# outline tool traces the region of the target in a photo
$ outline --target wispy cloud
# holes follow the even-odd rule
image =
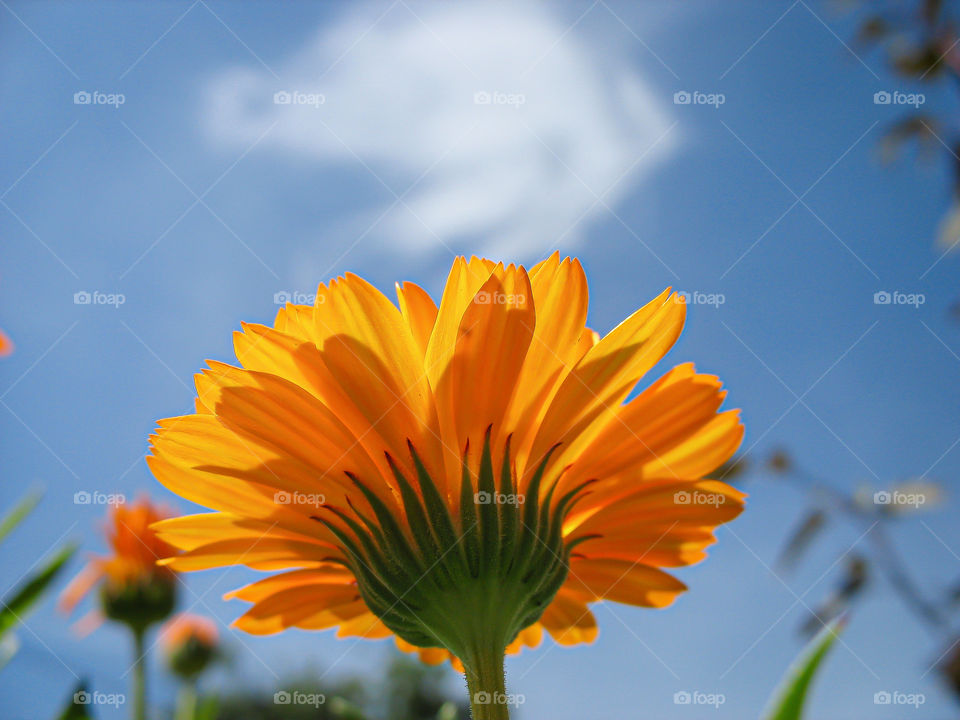
[[[370,175],[385,187],[383,204],[363,221],[381,247],[385,238],[400,251],[465,250],[529,259],[556,245],[572,245],[595,216],[615,205],[677,145],[666,104],[637,73],[626,52],[580,30],[576,17],[560,17],[544,6],[499,3],[408,5],[399,2],[389,10],[361,5],[316,35],[282,64],[272,66],[280,80],[257,63],[227,70],[214,77],[203,112],[211,138],[238,148],[248,145],[275,124],[255,152],[270,149],[341,172],[345,166]],[[624,29],[603,12],[617,34]]]

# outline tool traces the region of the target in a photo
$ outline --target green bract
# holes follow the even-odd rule
[[[541,495],[542,480],[553,449],[539,463],[524,496],[517,494],[508,438],[497,485],[487,429],[475,487],[469,465],[469,446],[463,453],[459,517],[455,519],[412,444],[408,446],[416,469],[419,494],[391,456],[386,455],[399,489],[410,534],[405,533],[391,511],[358,476],[347,474],[372,507],[375,518],[367,517],[350,504],[360,523],[338,508],[324,506],[334,517],[314,517],[329,527],[343,545],[365,604],[398,636],[417,647],[445,647],[469,669],[479,657],[500,652],[526,627],[537,621],[567,577],[570,553],[575,543],[562,540],[563,519],[591,481],[584,482],[555,499],[558,479]]]

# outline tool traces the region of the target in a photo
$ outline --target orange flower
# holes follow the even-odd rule
[[[206,668],[215,655],[219,638],[219,634],[215,623],[208,618],[190,613],[180,613],[169,620],[161,627],[160,634],[161,642],[171,668],[175,673],[185,678],[192,678]]]
[[[235,624],[256,635],[292,628],[339,628],[339,636],[390,637],[431,663],[458,656],[469,669],[482,656],[539,644],[544,628],[560,644],[590,642],[598,632],[589,604],[604,600],[648,607],[667,607],[686,586],[659,568],[688,565],[704,558],[715,527],[739,515],[744,494],[705,476],[733,455],[744,435],[737,411],[718,412],[725,395],[716,376],[697,374],[690,363],[673,368],[629,402],[624,402],[638,382],[668,351],[681,332],[687,307],[668,289],[602,338],[586,327],[588,286],[579,262],[554,255],[529,269],[474,258],[454,261],[439,307],[412,282],[397,286],[399,308],[363,279],[351,274],[319,287],[314,306],[287,304],[270,327],[246,323],[233,339],[240,368],[213,361],[197,378],[196,414],[160,421],[147,463],[166,488],[215,512],[165,520],[156,526],[159,536],[184,553],[163,562],[181,572],[238,564],[276,573],[229,595],[254,604]]]
[[[0,357],[9,356],[13,351],[13,344],[8,335],[0,328]]]
[[[165,623],[160,632],[161,641],[165,650],[172,653],[191,640],[209,646],[215,646],[219,638],[219,634],[215,623],[208,618],[195,614],[183,612],[175,616]]]
[[[175,554],[175,548],[159,538],[151,526],[171,514],[167,509],[152,505],[146,497],[128,505],[122,503],[109,506],[106,532],[111,554],[104,556],[92,556],[89,562],[60,595],[59,608],[68,614],[96,585],[101,584],[101,598],[105,614],[111,618],[136,625],[149,624],[168,615],[172,609],[174,596],[175,574],[171,568],[158,566],[157,559]]]

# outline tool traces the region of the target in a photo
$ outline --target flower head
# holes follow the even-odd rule
[[[167,488],[215,512],[159,522],[158,535],[184,553],[163,562],[173,569],[192,570],[237,564],[275,573],[231,595],[254,604],[235,624],[252,633],[267,634],[292,626],[309,629],[339,628],[339,635],[390,636],[428,661],[457,657],[468,666],[479,653],[537,645],[545,628],[562,645],[593,641],[598,630],[588,605],[601,599],[655,608],[669,605],[686,586],[661,569],[701,561],[717,526],[741,512],[743,494],[721,482],[702,479],[735,452],[744,434],[737,411],[717,412],[725,395],[717,378],[680,364],[626,403],[635,386],[672,346],[682,329],[686,305],[667,289],[602,338],[586,327],[588,285],[579,262],[554,255],[528,270],[476,258],[455,260],[438,308],[424,290],[409,282],[397,286],[398,307],[363,279],[351,274],[320,286],[313,306],[287,304],[270,327],[246,323],[233,339],[240,368],[213,361],[197,378],[196,414],[160,421],[147,463]]]
[[[173,608],[175,597],[175,575],[173,569],[157,565],[158,558],[169,557],[176,552],[175,548],[159,538],[151,526],[170,515],[167,510],[154,505],[145,497],[129,505],[120,503],[109,506],[106,535],[111,552],[104,556],[93,555],[87,564],[62,593],[59,605],[64,612],[70,612],[95,586],[99,585],[102,610],[107,617],[141,629],[169,615]]]
[[[204,670],[216,654],[219,636],[215,623],[208,618],[190,613],[180,613],[165,623],[160,629],[160,639],[169,664],[174,673],[186,679],[194,677]]]

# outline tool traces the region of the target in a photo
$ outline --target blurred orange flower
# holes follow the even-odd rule
[[[12,352],[14,346],[8,335],[0,328],[0,357],[9,356]]]
[[[166,652],[173,653],[187,643],[193,641],[208,646],[215,646],[219,639],[219,634],[215,623],[210,618],[190,613],[184,612],[178,614],[165,623],[160,631],[161,642]]]
[[[109,506],[105,532],[111,553],[103,556],[93,554],[88,563],[60,595],[59,608],[68,614],[97,584],[101,585],[101,597],[104,612],[111,618],[136,624],[152,622],[166,616],[171,611],[174,593],[175,573],[171,568],[157,565],[158,558],[169,557],[176,549],[159,538],[151,526],[158,521],[170,516],[169,509],[154,505],[145,496],[130,504],[121,503]]]
[[[180,613],[165,623],[160,629],[160,638],[170,669],[183,679],[192,679],[204,670],[217,656],[219,636],[215,623],[209,618],[189,613]]]

